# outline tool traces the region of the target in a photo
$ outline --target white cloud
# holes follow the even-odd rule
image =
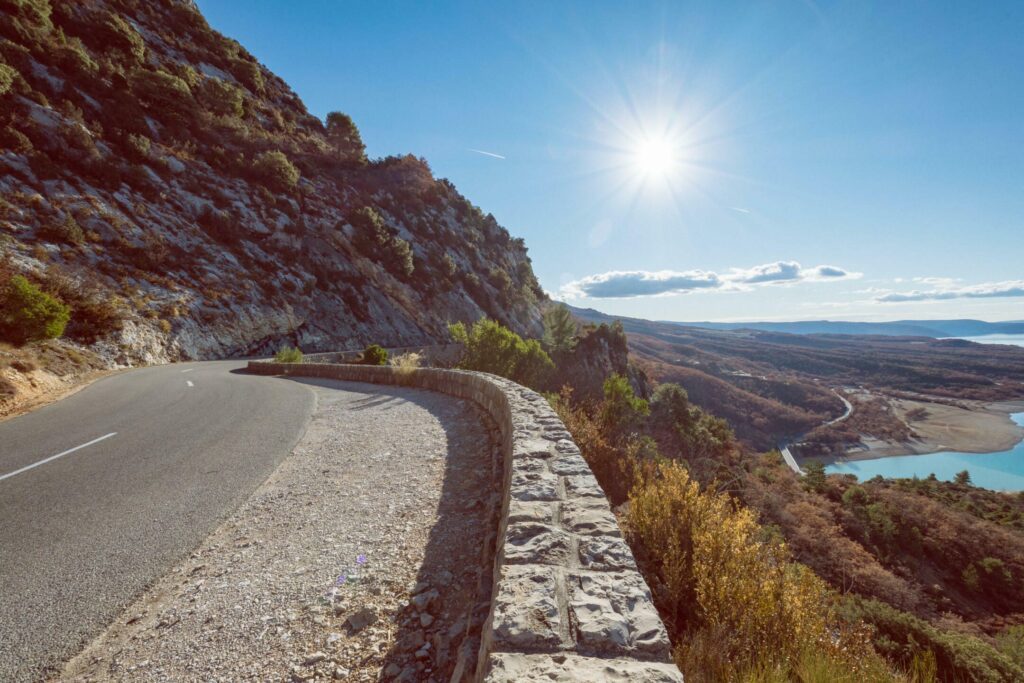
[[[677,272],[673,271],[612,271],[585,277],[562,286],[562,295],[571,299],[588,297],[593,298],[625,298],[683,293],[703,289],[714,289],[722,287],[723,283],[716,273],[704,271]]]
[[[930,290],[913,290],[905,292],[888,292],[875,297],[874,301],[882,303],[892,303],[953,300],[958,299],[980,299],[991,298],[1024,297],[1024,280],[1007,281],[964,286],[954,286],[952,280],[941,278],[928,278],[940,286]]]
[[[697,291],[732,290],[745,290],[755,286],[775,284],[792,284],[811,281],[832,281],[858,278],[862,274],[850,272],[837,266],[823,265],[807,268],[794,261],[780,261],[746,269],[734,268],[723,274],[700,270],[686,271],[614,271],[588,276],[564,285],[561,290],[562,296],[569,299],[588,298],[627,298],[681,294]]]

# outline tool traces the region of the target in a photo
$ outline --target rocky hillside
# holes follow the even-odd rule
[[[426,160],[409,155],[368,161],[358,131],[348,116],[335,112],[324,122],[312,116],[291,89],[234,41],[212,30],[191,2],[180,0],[0,0],[0,279],[19,274],[71,307],[64,343],[94,351],[113,364],[216,358],[271,350],[287,342],[309,351],[360,347],[368,343],[407,345],[441,341],[448,322],[490,316],[523,334],[539,334],[541,292],[523,244],[444,180],[434,178]]]

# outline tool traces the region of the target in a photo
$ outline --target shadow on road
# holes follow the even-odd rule
[[[477,427],[471,430],[460,424],[452,424],[451,414],[438,409],[436,398],[427,390],[324,379],[291,376],[286,379],[309,385],[371,393],[375,396],[354,402],[352,411],[410,402],[432,413],[443,427],[447,441],[441,494],[435,522],[429,532],[423,562],[416,575],[417,587],[397,621],[397,630],[381,665],[380,681],[449,681],[462,655],[464,680],[468,680],[475,667],[482,625],[489,611],[502,470],[497,425],[471,402],[450,398],[461,403],[463,418],[471,410]]]

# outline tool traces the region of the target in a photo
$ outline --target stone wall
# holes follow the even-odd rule
[[[296,375],[419,387],[474,401],[490,414],[501,431],[504,460],[504,492],[496,548],[491,610],[484,628],[473,680],[500,683],[527,681],[635,681],[641,683],[682,682],[682,675],[671,662],[669,641],[647,586],[620,531],[603,492],[567,430],[542,396],[506,379],[483,373],[429,368],[401,371],[393,367],[307,363],[281,364],[258,361],[249,363],[250,370],[259,374]]]

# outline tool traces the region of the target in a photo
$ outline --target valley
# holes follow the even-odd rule
[[[1024,430],[1009,417],[1024,407],[1024,349],[1012,345],[984,344],[920,336],[804,334],[748,329],[710,329],[622,317],[633,359],[657,382],[676,382],[685,387],[695,403],[728,421],[741,441],[754,450],[766,451],[786,442],[799,460],[813,458],[829,464],[841,460],[862,460],[890,456],[955,451],[982,453],[1008,450],[1024,438]],[[608,322],[613,318],[589,309],[573,309],[580,318],[592,323]],[[847,401],[853,408],[844,420]]]

